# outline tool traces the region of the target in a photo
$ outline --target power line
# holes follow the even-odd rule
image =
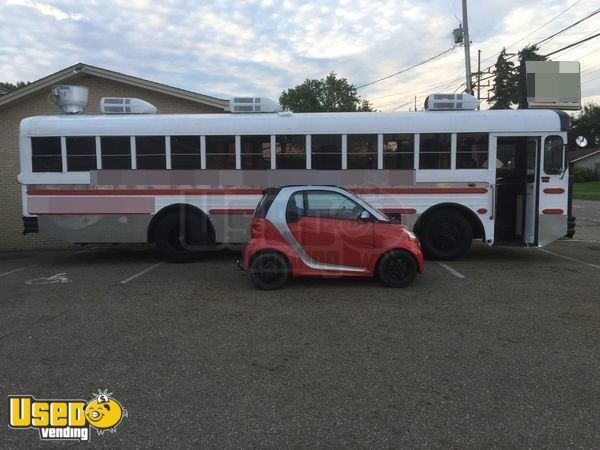
[[[410,70],[440,57],[445,54],[454,50],[454,47],[452,47],[435,56],[420,62],[414,65],[402,70],[387,76],[359,86],[355,89],[360,89],[365,87],[385,80],[406,72]]]
[[[566,46],[560,49],[554,51],[543,56],[547,57],[563,51],[570,48],[597,37],[600,36],[600,33],[597,33],[593,35],[581,40]]]
[[[559,14],[548,21],[546,22],[542,25],[518,40],[512,44],[504,48],[509,48],[513,46],[527,38],[535,33],[545,26],[549,24],[561,16],[581,2],[583,0],[578,0],[573,4]]]
[[[598,8],[598,9],[591,13],[587,16],[570,25],[538,42],[533,45],[538,46],[539,46],[543,43],[548,41],[561,34],[571,28],[596,15],[600,12],[600,8]]]

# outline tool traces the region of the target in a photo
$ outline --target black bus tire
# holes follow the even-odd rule
[[[198,259],[210,246],[214,245],[213,239],[207,223],[208,219],[198,214],[177,211],[173,211],[162,218],[156,226],[154,234],[154,241],[162,256],[166,259],[172,262],[191,262]]]
[[[473,231],[470,223],[464,215],[457,211],[449,209],[441,209],[431,213],[420,227],[419,237],[425,257],[431,260],[455,260],[464,256],[470,248],[473,237]]]

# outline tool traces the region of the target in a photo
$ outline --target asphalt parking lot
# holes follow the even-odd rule
[[[96,246],[37,252],[0,253],[0,447],[28,447],[41,445],[36,431],[8,429],[6,419],[8,394],[29,394],[39,398],[88,398],[100,388],[108,388],[130,413],[114,434],[92,435],[90,445],[141,447],[205,446],[210,447],[375,447],[599,447],[600,435],[600,205],[592,202],[577,202],[578,232],[574,240],[560,240],[543,249],[491,248],[478,244],[464,260],[442,264],[431,261],[413,286],[396,291],[369,280],[313,279],[294,280],[284,291],[258,292],[234,265],[240,254],[230,251],[217,252],[194,264],[163,263],[150,246]]]

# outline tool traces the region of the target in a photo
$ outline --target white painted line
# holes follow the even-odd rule
[[[458,278],[465,278],[465,276],[451,267],[444,263],[440,262],[437,263],[444,268],[452,274]]]
[[[549,254],[565,259],[594,268],[600,269],[600,265],[597,265],[585,262],[568,256],[558,254],[545,249],[541,248],[538,247],[538,251],[539,250],[548,254]]]
[[[19,268],[3,273],[0,274],[0,277],[4,276],[21,271],[34,266],[36,265],[34,264],[35,265],[31,265]]]
[[[121,284],[125,284],[152,270],[162,264],[162,262],[161,262],[147,268],[140,272],[124,280],[120,281]]]

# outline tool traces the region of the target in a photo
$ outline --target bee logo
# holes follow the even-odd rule
[[[117,427],[124,417],[128,416],[127,412],[118,401],[111,397],[113,392],[109,393],[107,389],[103,390],[98,389],[98,393],[92,394],[94,398],[88,402],[85,408],[85,416],[90,426],[96,429],[97,433],[101,435],[106,431],[115,432]]]

